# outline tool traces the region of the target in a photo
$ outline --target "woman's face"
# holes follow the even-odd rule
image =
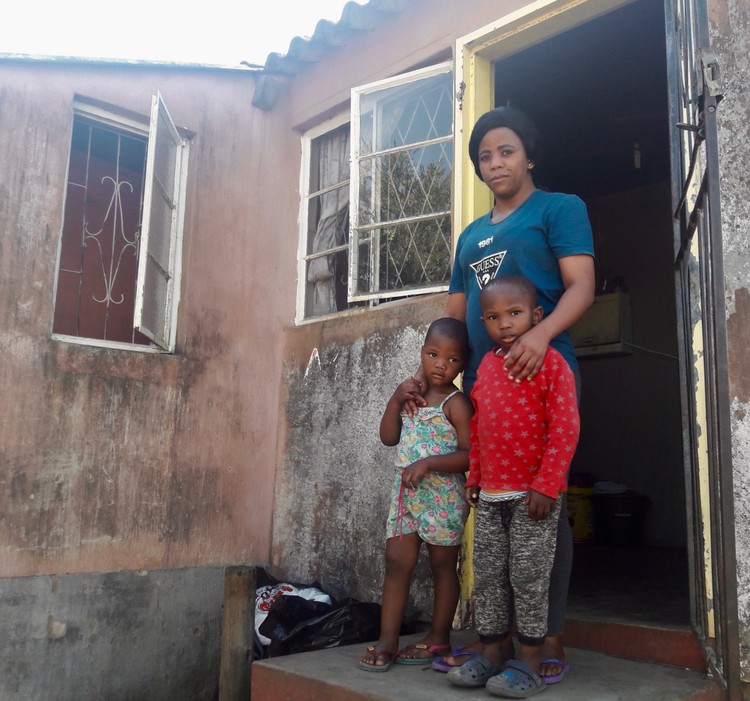
[[[505,127],[498,127],[487,132],[480,143],[478,153],[479,166],[483,181],[487,184],[497,199],[504,200],[510,200],[521,191],[533,185],[530,173],[532,165],[529,161],[522,142],[515,132]]]

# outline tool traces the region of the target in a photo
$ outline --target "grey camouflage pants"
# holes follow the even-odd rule
[[[475,516],[475,529],[473,559],[475,574],[474,597],[476,628],[481,636],[497,636],[509,632],[514,607],[519,640],[522,644],[541,645],[547,632],[548,596],[550,576],[554,559],[558,520],[561,500],[557,500],[549,516],[541,521],[531,521],[523,497],[512,501],[489,503],[480,499]]]

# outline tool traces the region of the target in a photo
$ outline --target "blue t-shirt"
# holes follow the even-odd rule
[[[479,293],[485,284],[499,275],[524,275],[537,287],[539,305],[543,308],[545,317],[553,311],[564,291],[558,259],[572,255],[594,255],[592,232],[585,205],[581,199],[574,195],[535,190],[520,206],[505,219],[495,224],[491,223],[491,212],[475,220],[461,234],[458,241],[449,289],[449,293],[465,293],[467,302],[466,321],[468,327],[471,347],[469,360],[464,372],[463,385],[467,392],[473,386],[478,366],[485,353],[492,349],[493,345],[480,318]],[[578,368],[572,341],[568,333],[564,332],[552,340],[551,344],[560,352],[574,371]]]

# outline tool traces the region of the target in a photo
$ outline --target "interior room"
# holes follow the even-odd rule
[[[586,202],[592,225],[596,253],[597,299],[588,319],[577,326],[574,335],[582,373],[582,436],[571,470],[570,506],[575,545],[574,570],[571,584],[570,615],[658,624],[690,624],[686,517],[674,276],[668,97],[664,5],[658,0],[639,0],[496,62],[495,104],[511,104],[527,112],[538,125],[542,139],[542,154],[534,170],[537,187],[576,194]]]

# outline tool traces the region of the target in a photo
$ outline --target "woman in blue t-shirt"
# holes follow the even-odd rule
[[[572,342],[567,332],[593,302],[595,283],[592,233],[584,203],[576,196],[542,191],[536,188],[532,176],[538,153],[538,138],[535,125],[525,114],[513,108],[501,107],[487,112],[478,119],[469,141],[469,154],[477,175],[494,194],[494,207],[465,228],[458,241],[445,315],[466,321],[469,331],[471,351],[463,380],[464,392],[470,393],[481,358],[493,345],[480,319],[479,292],[489,280],[502,275],[523,275],[534,283],[538,292],[538,302],[544,309],[544,318],[515,341],[508,353],[505,368],[517,382],[532,380],[540,369],[548,346],[553,345],[561,352],[574,371],[579,389],[580,379]],[[542,674],[548,684],[561,681],[568,669],[562,642],[573,549],[566,502],[562,502],[555,559],[550,587],[548,631],[542,652]],[[463,650],[473,654],[465,664],[469,685],[481,686],[512,654],[510,639],[501,645],[500,641],[482,640]],[[454,655],[434,661],[435,668],[445,670],[465,662],[468,656]]]

